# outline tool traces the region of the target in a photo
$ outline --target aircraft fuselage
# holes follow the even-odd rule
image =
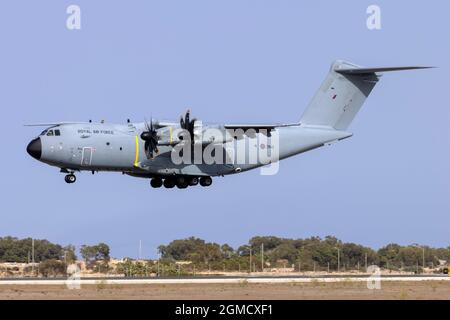
[[[237,139],[219,144],[223,149],[228,161],[224,159],[223,163],[187,163],[175,164],[170,156],[175,146],[160,146],[157,154],[150,160],[146,155],[144,149],[144,141],[139,138],[145,127],[144,123],[133,124],[80,123],[76,124],[62,124],[50,127],[44,131],[40,136],[31,141],[27,149],[30,155],[42,162],[60,168],[65,172],[80,171],[111,171],[122,172],[132,176],[150,178],[154,177],[187,176],[206,177],[233,174],[264,166],[267,162],[260,161],[258,154],[264,152],[277,151],[277,161],[321,146],[327,143],[350,137],[351,133],[324,128],[303,127],[299,125],[295,125],[276,128],[272,134],[268,137],[259,133],[253,136],[244,135],[241,139]],[[236,155],[243,152],[245,156]]]

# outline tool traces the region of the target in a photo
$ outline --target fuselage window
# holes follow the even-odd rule
[[[55,131],[55,136],[60,136],[61,134],[60,135],[60,131],[61,130],[57,129]]]
[[[54,134],[53,130],[49,130],[47,133],[47,136],[54,136]]]
[[[47,134],[47,130],[45,130],[39,135],[43,135],[42,136]]]

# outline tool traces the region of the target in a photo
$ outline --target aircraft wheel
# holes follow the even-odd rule
[[[191,177],[189,180],[189,185],[192,186],[198,185],[199,181],[198,177]]]
[[[151,186],[154,188],[160,188],[162,186],[163,182],[161,178],[152,178],[150,182]]]
[[[212,178],[210,177],[201,177],[200,180],[200,185],[204,187],[207,187],[211,185],[212,183]]]
[[[189,184],[187,179],[184,177],[178,177],[176,181],[176,184],[179,189],[183,189],[187,188]]]
[[[76,176],[72,174],[69,174],[65,176],[65,182],[70,184],[75,182],[76,180]]]
[[[164,182],[163,184],[165,188],[173,188],[175,186],[175,182],[174,179],[170,178],[166,178],[165,180],[164,178]]]
[[[177,184],[177,187],[180,189],[185,189],[189,186],[188,185],[187,183],[180,183],[182,184]]]

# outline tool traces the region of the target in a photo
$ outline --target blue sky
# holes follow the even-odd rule
[[[113,256],[137,256],[139,240],[143,240],[143,256],[155,257],[157,245],[193,235],[208,240],[237,246],[255,235],[274,235],[293,238],[330,235],[377,248],[390,242],[446,246],[450,244],[450,170],[448,81],[450,57],[448,14],[450,7],[449,1],[278,1],[273,0],[181,1],[31,1],[9,0],[0,3],[0,32],[2,43],[0,54],[0,101],[3,123],[0,192],[0,236],[46,238],[57,243],[81,245],[104,241],[111,245]],[[350,128],[355,137],[338,144],[285,160],[276,176],[260,176],[258,171],[216,179],[212,187],[181,190],[151,190],[148,181],[110,173],[79,174],[76,185],[66,185],[58,170],[35,161],[24,151],[27,144],[40,130],[22,127],[27,122],[104,119],[110,122],[141,121],[146,117],[177,118],[190,106],[196,116],[206,122],[296,122],[324,78],[332,61],[339,58],[367,66],[432,65],[439,69],[385,75]],[[382,12],[382,30],[370,32],[366,27],[366,8],[372,4],[380,5]],[[82,29],[73,31],[66,29],[66,7],[71,4],[80,5]]]

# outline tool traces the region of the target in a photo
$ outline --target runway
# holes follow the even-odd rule
[[[192,300],[266,300],[343,299],[347,300],[374,299],[450,299],[450,277],[446,275],[401,275],[383,276],[379,278],[380,283],[376,283],[377,278],[372,278],[366,275],[328,275],[311,277],[303,276],[283,276],[279,277],[259,276],[247,276],[241,275],[232,277],[216,276],[204,277],[138,278],[100,278],[64,279],[32,279],[28,278],[0,280],[0,300],[7,299],[17,299],[74,300],[109,299],[158,300],[163,299]]]
[[[378,279],[383,282],[412,282],[435,281],[450,281],[450,275],[409,275],[405,276],[401,275],[389,276],[384,275],[378,278],[367,276],[343,275],[341,276],[315,276],[311,277],[305,276],[265,277],[192,277],[152,278],[87,278],[75,279],[58,278],[54,279],[42,278],[26,279],[28,278],[12,279],[0,279],[0,285],[66,285],[71,283],[75,283],[81,285],[124,285],[181,284],[242,284],[244,283],[259,284],[303,283],[315,283],[319,282],[328,283],[351,282],[365,282]]]

